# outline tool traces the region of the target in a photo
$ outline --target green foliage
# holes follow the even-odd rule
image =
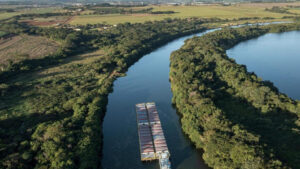
[[[1,38],[7,35],[7,33],[3,31],[0,31],[0,38]]]
[[[118,7],[95,7],[97,8],[93,8],[89,9],[94,11],[93,14],[101,14],[99,15],[108,14],[124,14],[141,13],[147,13],[151,12],[153,8],[138,9],[133,10],[132,8]]]
[[[151,11],[153,10],[152,6],[151,8],[143,8],[137,9],[139,8],[123,7],[99,7],[95,6],[97,7],[88,7],[87,9],[94,11],[90,14],[96,15],[95,14],[101,15],[112,14],[172,14],[176,12],[172,11]]]
[[[273,7],[269,9],[267,8],[264,10],[276,13],[281,13],[292,14],[294,13],[289,12],[287,8],[275,6],[273,6]]]
[[[203,157],[209,166],[215,168],[253,168],[257,169],[261,168],[299,168],[300,159],[300,155],[298,147],[300,146],[299,104],[285,95],[280,93],[272,83],[260,80],[254,73],[248,73],[245,66],[236,64],[234,60],[228,58],[225,51],[240,42],[249,39],[254,38],[269,32],[281,32],[300,29],[299,24],[283,24],[277,25],[246,27],[235,29],[228,28],[188,40],[182,48],[172,54],[170,76],[173,95],[173,100],[182,116],[182,125],[183,129],[189,136],[198,148],[202,148],[204,151]]]
[[[24,160],[28,160],[32,159],[32,154],[31,153],[26,151],[26,153],[25,151],[22,155],[22,157]]]
[[[28,66],[28,71],[23,71],[15,64],[10,65],[17,68],[7,71],[10,75],[2,76],[0,87],[0,141],[1,145],[0,168],[53,168],[57,169],[74,168],[98,168],[100,164],[102,143],[101,125],[107,103],[107,96],[112,90],[113,81],[124,72],[143,55],[171,40],[181,36],[204,30],[201,20],[196,19],[184,20],[178,19],[176,20],[167,20],[156,22],[148,22],[144,24],[122,24],[105,31],[94,31],[84,28],[80,32],[75,32],[69,29],[39,28],[20,28],[21,32],[45,36],[62,42],[63,47],[60,52],[41,60],[27,60],[21,63],[21,67]],[[104,52],[94,60],[87,62],[81,60],[77,62],[73,52],[77,50],[84,51],[91,49],[100,49]],[[68,64],[72,58],[75,63]]]

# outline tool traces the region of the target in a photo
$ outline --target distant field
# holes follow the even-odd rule
[[[9,18],[17,15],[29,13],[43,13],[58,12],[62,9],[58,7],[50,7],[48,8],[29,8],[21,9],[15,12],[5,13],[0,13],[0,20]]]
[[[292,8],[294,9],[290,9],[289,12],[296,13],[296,14],[300,14],[300,8]]]
[[[11,13],[0,13],[0,20],[9,18],[20,14],[22,13],[18,12],[13,12]]]
[[[50,16],[52,17],[42,18],[23,18],[19,21],[21,22],[25,22],[30,25],[37,26],[54,26],[62,24],[66,24],[70,22],[69,21],[74,17],[70,16]]]
[[[55,52],[58,48],[59,46],[60,45],[55,42],[47,39],[43,37],[31,36],[25,35],[21,35],[23,36],[13,36],[13,37],[0,40],[0,65],[4,66],[5,65],[6,65],[11,61],[15,63],[26,59],[41,58],[48,54]]]
[[[300,5],[300,3],[261,3],[257,4],[238,4],[230,6],[213,5],[199,6],[147,6],[155,9],[152,11],[175,11],[175,14],[161,14],[157,15],[149,14],[128,14],[124,15],[120,14],[100,15],[87,15],[75,16],[70,23],[75,25],[78,24],[92,24],[101,23],[105,22],[109,24],[114,24],[128,22],[134,23],[137,22],[141,22],[157,20],[161,20],[167,18],[182,18],[195,17],[210,18],[214,17],[231,19],[235,18],[248,17],[271,17],[279,19],[285,16],[290,16],[290,14],[274,13],[266,11],[265,12],[265,8],[270,8],[274,6],[282,6],[284,7],[288,5]]]

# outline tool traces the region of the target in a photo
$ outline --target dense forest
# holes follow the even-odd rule
[[[300,29],[300,24],[284,24],[277,25],[245,27],[234,29],[229,28],[218,31],[199,37],[195,37],[186,41],[184,46],[180,49],[172,54],[171,59],[171,66],[170,77],[173,94],[173,102],[182,116],[181,122],[184,132],[188,134],[189,138],[195,143],[196,147],[204,150],[203,158],[208,165],[213,168],[253,168],[257,169],[272,168],[300,168],[300,102],[291,99],[284,94],[280,93],[276,87],[269,81],[264,81],[252,73],[247,72],[246,66],[237,64],[234,60],[229,58],[226,54],[226,50],[232,47],[242,41],[257,37],[267,33],[275,33]]]
[[[100,166],[102,141],[101,130],[101,124],[107,102],[107,96],[112,90],[113,81],[124,73],[126,69],[146,53],[177,37],[205,30],[206,29],[202,24],[207,20],[195,19],[168,19],[160,21],[133,24],[127,23],[118,25],[107,30],[100,31],[83,28],[80,32],[65,28],[46,28],[32,27],[18,22],[14,19],[4,21],[0,26],[0,30],[12,35],[23,34],[48,37],[60,43],[61,47],[55,54],[39,59],[33,59],[25,60],[19,63],[13,63],[0,73],[0,168],[54,168],[58,169],[73,168],[96,168]],[[85,52],[93,53],[95,51],[101,51],[101,53],[80,62],[69,64],[70,60],[80,59],[76,56]],[[48,73],[46,77],[43,72]]]

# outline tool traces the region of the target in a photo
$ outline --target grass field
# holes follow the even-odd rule
[[[0,67],[9,64],[7,63],[11,61],[14,63],[18,62],[25,59],[41,58],[48,54],[55,52],[59,46],[60,45],[53,41],[51,41],[43,37],[31,36],[25,35],[21,35],[23,36],[15,36],[8,38],[0,40]]]
[[[10,13],[0,13],[0,20],[6,19],[20,14],[22,13],[18,12],[12,12]]]
[[[58,7],[50,7],[48,8],[29,8],[21,9],[15,12],[7,13],[8,12],[4,13],[0,13],[0,20],[6,19],[17,15],[29,13],[43,13],[58,12],[62,9]]]
[[[296,14],[300,14],[300,8],[292,8],[294,9],[289,9],[289,12],[296,13]]]
[[[75,16],[70,23],[75,25],[78,24],[92,24],[101,23],[105,22],[109,24],[114,24],[128,22],[134,23],[139,22],[151,21],[156,20],[161,20],[167,18],[184,18],[193,17],[210,18],[214,17],[226,19],[227,18],[229,19],[247,17],[261,17],[259,18],[268,17],[272,17],[280,20],[284,16],[291,16],[288,14],[274,13],[266,11],[265,12],[265,8],[270,8],[273,6],[282,6],[284,7],[288,5],[300,5],[300,3],[262,3],[258,4],[238,4],[230,6],[213,5],[199,6],[147,6],[155,9],[152,11],[175,11],[175,14],[161,14],[157,15],[149,14],[121,14],[99,15],[87,15]]]

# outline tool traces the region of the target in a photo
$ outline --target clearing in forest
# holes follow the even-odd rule
[[[52,53],[56,52],[59,46],[59,44],[54,41],[47,39],[48,38],[37,36],[21,35],[19,36],[12,36],[2,39],[0,39],[0,65],[6,65],[10,63],[10,62],[14,63],[19,62],[23,60],[30,59],[42,58]]]

